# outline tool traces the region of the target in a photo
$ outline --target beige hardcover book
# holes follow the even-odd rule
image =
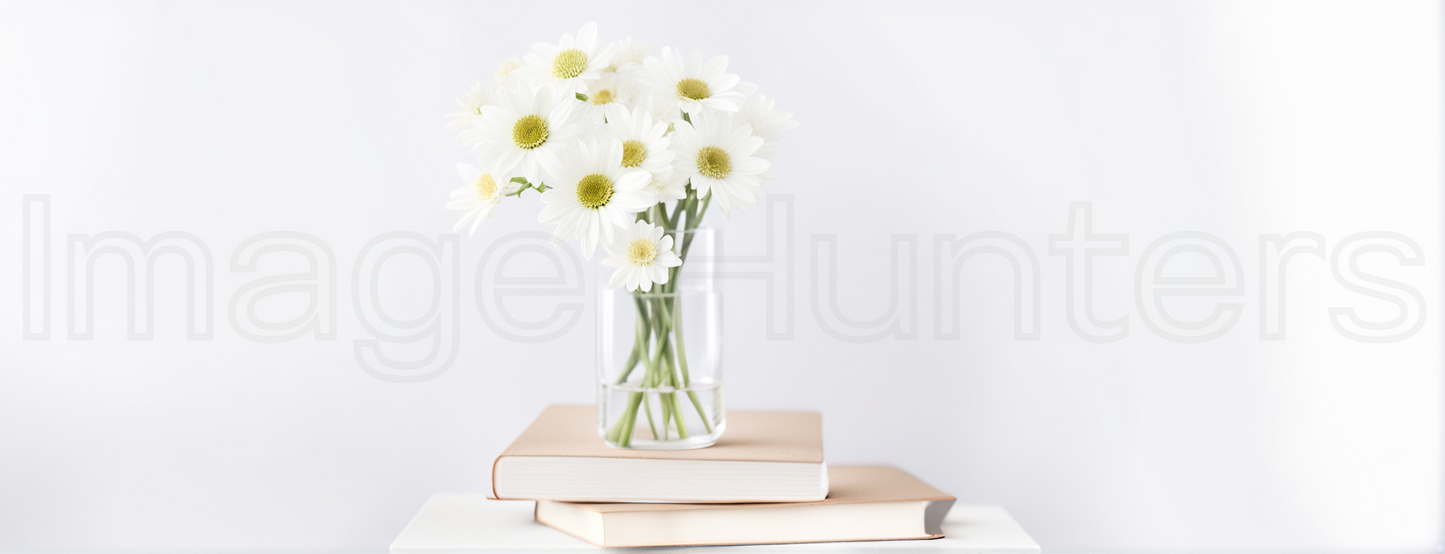
[[[829,469],[831,489],[827,498],[821,501],[779,504],[633,504],[538,501],[535,513],[536,520],[595,545],[605,547],[686,546],[929,539],[942,537],[941,523],[956,499],[895,468],[880,466],[840,466]]]
[[[598,436],[596,412],[593,406],[556,405],[548,407],[497,459],[493,466],[493,497],[500,499],[581,501],[600,502],[794,502],[822,500],[828,495],[828,474],[823,462],[821,415],[809,412],[758,411],[727,411],[725,430],[715,445],[698,450],[656,451],[611,448]]]

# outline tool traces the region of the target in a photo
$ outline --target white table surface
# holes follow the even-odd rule
[[[428,501],[391,545],[390,554],[442,554],[570,551],[603,550],[533,520],[534,502],[489,500],[482,494],[445,493],[435,495]],[[988,505],[954,505],[943,523],[944,538],[931,540],[731,546],[723,547],[677,547],[604,549],[608,551],[649,551],[655,553],[706,552],[736,552],[740,554],[832,552],[942,552],[988,554],[1036,554],[1041,549],[1001,507]]]

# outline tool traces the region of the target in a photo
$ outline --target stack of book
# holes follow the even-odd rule
[[[826,466],[823,459],[821,415],[802,412],[729,411],[726,431],[714,446],[698,450],[666,451],[623,450],[607,447],[596,433],[596,410],[590,406],[551,406],[505,450],[492,466],[493,499],[535,501],[534,520],[594,545],[608,547],[724,545],[933,539],[942,537],[941,523],[956,499],[894,468],[881,466]]]

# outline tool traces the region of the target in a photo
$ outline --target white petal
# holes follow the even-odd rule
[[[729,113],[738,112],[739,108],[736,102],[717,97],[711,97],[700,101],[703,107]]]
[[[755,157],[743,157],[745,158],[735,159],[732,163],[732,169],[736,172],[746,174],[756,174],[766,170],[770,167],[770,163],[761,158]]]
[[[681,265],[682,263],[681,259],[672,250],[660,251],[654,262],[654,264],[664,267],[675,267]]]
[[[484,208],[478,214],[475,219],[469,231],[469,235],[474,235],[482,220],[486,218],[488,214]]]
[[[714,95],[717,95],[728,92],[739,84],[740,78],[735,74],[726,74],[714,79],[706,79],[709,83]]]
[[[616,190],[623,191],[638,190],[644,188],[652,177],[648,172],[636,169],[626,169],[614,183]],[[619,146],[617,162],[620,166],[621,159],[620,154],[621,150]]]
[[[539,214],[539,222],[546,224],[554,224],[575,208],[559,201],[554,202],[546,203]],[[543,193],[545,195],[554,191],[554,189]],[[544,198],[543,202],[548,202]]]
[[[627,283],[628,290],[635,290],[640,287],[642,280],[642,273],[639,269],[634,267],[635,268],[628,268]]]
[[[581,238],[584,254],[584,258],[589,260],[596,248],[599,238],[599,222],[595,212],[586,215],[582,222]]]
[[[494,162],[492,166],[494,171],[498,174],[505,175],[511,173],[517,166],[523,157],[523,153],[520,149],[512,148],[502,153],[501,157]]]
[[[711,84],[716,82],[725,72],[728,61],[727,56],[719,55],[711,58],[702,65],[698,78]]]

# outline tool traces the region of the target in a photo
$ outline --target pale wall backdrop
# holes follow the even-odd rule
[[[382,551],[431,492],[487,490],[490,460],[548,403],[592,401],[596,267],[506,234],[543,231],[534,201],[509,204],[474,236],[447,243],[455,214],[442,208],[467,152],[444,126],[455,96],[506,58],[596,20],[605,39],[634,38],[730,56],[729,70],[759,85],[802,124],[782,141],[769,203],[723,222],[736,277],[726,283],[728,407],[821,410],[829,463],[892,463],[967,501],[1004,504],[1048,551],[1364,549],[1433,552],[1441,540],[1440,8],[1433,2],[458,2],[254,2],[0,3],[0,394],[0,550]],[[1159,275],[1219,279],[1227,296],[1167,298],[1168,315],[1188,323],[1221,306],[1239,318],[1201,343],[1167,340],[1138,269],[1151,243],[1181,231],[1218,239],[1186,246]],[[1104,344],[1086,339],[1107,329],[1070,326],[1066,257],[1050,252],[1051,235],[1066,235],[1074,203],[1088,203],[1096,242],[1127,238],[1127,253],[1094,258],[1088,311],[1099,322],[1127,318],[1127,332]],[[181,246],[154,259],[153,322],[131,337],[124,255],[94,258],[93,322],[85,323],[85,245],[125,245],[112,231]],[[285,342],[261,342],[246,325],[305,317],[311,304],[305,289],[248,302],[255,280],[307,268],[306,253],[321,261],[317,331]],[[376,333],[362,287],[395,319],[417,319],[440,340],[383,347],[398,360],[441,354],[423,369],[366,372],[355,353]],[[978,232],[1016,238],[1015,259],[1037,258],[1039,296],[1016,329],[1013,265],[1000,255],[938,261],[938,242]],[[1315,233],[1326,253],[1289,259],[1282,338],[1261,326],[1261,298],[1275,299],[1260,241],[1292,232]],[[443,241],[440,288],[423,256],[398,255],[373,274],[360,255],[371,239],[396,230]],[[1414,330],[1383,344],[1350,339],[1331,324],[1331,307]],[[301,250],[269,254],[247,273],[243,242],[277,230]],[[214,281],[188,329],[185,255],[197,260],[197,282]],[[541,292],[497,300],[492,293],[522,287]],[[312,234],[332,251],[306,246],[295,234]],[[555,314],[551,329],[526,326]]]

